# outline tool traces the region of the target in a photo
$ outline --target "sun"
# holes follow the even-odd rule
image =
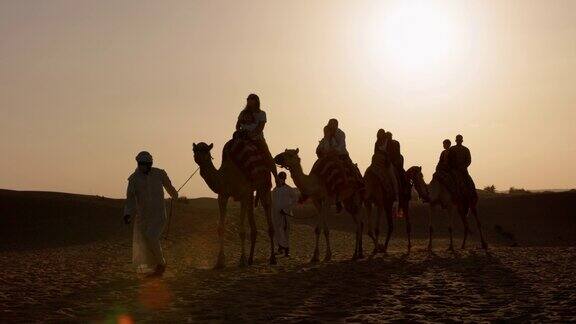
[[[373,68],[382,69],[387,73],[395,72],[398,76],[406,78],[441,73],[450,67],[450,55],[457,50],[458,43],[457,38],[457,26],[446,8],[440,7],[429,1],[404,1],[393,5],[386,6],[375,12],[369,18],[363,31],[362,46]]]

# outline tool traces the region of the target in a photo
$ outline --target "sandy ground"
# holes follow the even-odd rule
[[[216,211],[209,201],[204,206],[181,212],[179,217],[195,221],[176,222],[170,240],[164,244],[169,267],[164,279],[142,280],[135,276],[130,263],[130,240],[124,235],[59,246],[31,246],[25,249],[4,248],[0,252],[0,322],[90,321],[121,322],[177,322],[222,321],[247,322],[420,321],[443,322],[511,320],[516,321],[559,322],[576,321],[576,248],[568,246],[554,247],[493,245],[488,254],[479,249],[478,241],[472,240],[467,249],[447,253],[445,237],[435,241],[436,254],[430,255],[424,251],[426,240],[417,238],[411,255],[406,255],[403,234],[399,234],[393,239],[390,253],[359,261],[351,261],[353,238],[349,232],[336,229],[332,233],[334,256],[332,262],[308,263],[314,245],[312,228],[304,224],[295,224],[292,233],[292,257],[280,257],[276,266],[269,266],[266,261],[268,248],[263,226],[259,228],[256,265],[246,268],[237,268],[239,246],[235,216],[231,215],[226,236],[227,268],[219,271],[211,270],[216,250]],[[368,252],[373,246],[366,239],[365,247]]]

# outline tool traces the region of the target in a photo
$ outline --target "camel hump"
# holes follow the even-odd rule
[[[327,156],[318,159],[314,164],[310,173],[317,176],[322,180],[330,195],[336,195],[341,199],[345,199],[364,187],[363,178],[357,166],[350,161],[345,161],[337,156]]]
[[[225,144],[223,151],[223,161],[228,160],[232,162],[244,175],[248,180],[257,186],[269,184],[271,188],[271,178],[266,153],[261,150],[258,145],[249,140],[238,138],[234,138]]]

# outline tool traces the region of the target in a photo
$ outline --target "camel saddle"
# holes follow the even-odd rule
[[[456,170],[451,171],[439,170],[434,173],[433,178],[438,181],[447,188],[453,198],[453,201],[457,201],[463,199],[470,201],[477,199],[477,195],[474,184],[469,174],[455,171]]]
[[[355,192],[364,188],[363,178],[356,164],[352,163],[347,157],[345,159],[336,155],[328,155],[317,160],[313,166],[310,174],[317,174],[324,182],[330,195],[334,195],[340,200],[344,200],[352,196]]]
[[[261,150],[256,144],[249,140],[237,136],[225,144],[224,149],[224,159],[229,159],[237,166],[250,182],[255,183],[260,183],[265,181],[271,184],[270,169],[266,153]]]
[[[386,156],[382,154],[374,154],[372,158],[372,162],[367,171],[375,175],[379,180],[382,185],[386,187],[392,187],[391,179],[389,179],[389,175],[388,168],[391,166]],[[406,199],[410,200],[411,194],[411,188],[408,184],[408,179],[407,179],[405,171],[399,171],[395,170],[394,174],[396,177],[397,182],[399,186],[399,191],[400,196]]]

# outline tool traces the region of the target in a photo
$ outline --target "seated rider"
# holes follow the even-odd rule
[[[453,195],[455,197],[459,195],[456,182],[452,172],[449,157],[451,146],[451,142],[448,138],[443,141],[443,147],[444,149],[440,155],[438,163],[436,167],[436,171],[433,176],[436,179],[445,186],[452,196]]]
[[[348,152],[346,148],[346,136],[344,132],[338,127],[338,121],[335,119],[330,119],[328,123],[324,129],[324,138],[320,142],[317,149],[317,153],[319,152],[324,155],[329,154],[334,154],[342,160],[346,162],[351,162]]]
[[[245,108],[240,113],[236,125],[236,131],[243,134],[242,136],[253,142],[259,149],[263,151],[269,161],[270,170],[277,181],[277,173],[276,166],[263,135],[264,128],[267,121],[266,114],[263,110],[260,109],[260,102],[259,97],[255,94],[250,94],[247,98],[247,102]]]
[[[379,129],[377,133],[377,138],[374,149],[374,154],[377,156],[382,156],[384,159],[384,166],[386,169],[387,174],[386,175],[391,181],[394,193],[395,201],[399,201],[399,188],[398,179],[394,170],[394,167],[391,162],[391,159],[388,155],[389,135],[383,129]]]
[[[467,169],[471,164],[471,154],[468,148],[462,145],[463,141],[463,135],[456,135],[456,145],[451,147],[448,152],[448,162],[452,173],[459,185],[458,187],[464,189],[462,193],[469,197],[476,197],[476,192],[475,185]]]
[[[316,150],[316,153],[319,159],[332,155],[338,158],[338,160],[342,162],[340,165],[342,174],[344,175],[344,184],[346,187],[349,181],[346,170],[346,165],[350,166],[354,165],[346,148],[345,134],[338,126],[338,121],[335,119],[330,119],[328,123],[324,128],[324,136],[320,142]],[[336,208],[338,213],[343,209],[338,197],[336,198]],[[357,171],[358,174],[361,178],[361,174]]]
[[[450,165],[448,156],[451,145],[451,141],[449,139],[445,139],[443,142],[443,147],[444,149],[441,154],[438,163],[436,167],[436,171],[439,172],[449,172],[450,170]]]

